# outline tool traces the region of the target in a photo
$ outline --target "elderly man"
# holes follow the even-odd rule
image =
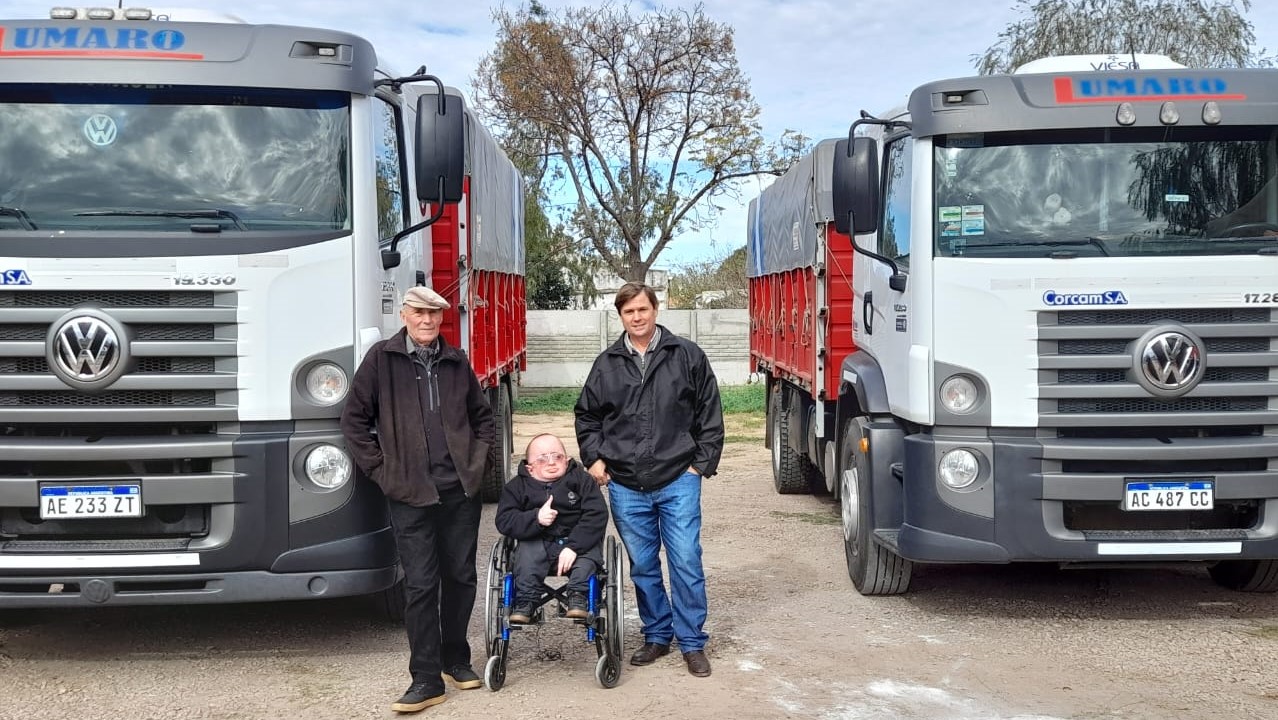
[[[466,634],[476,595],[476,555],[481,509],[480,487],[495,429],[492,412],[466,356],[440,338],[441,316],[450,303],[428,287],[413,287],[404,294],[401,315],[405,327],[392,337],[371,347],[358,369],[341,420],[342,433],[357,465],[386,495],[407,589],[406,624],[410,650],[411,687],[390,708],[397,712],[416,712],[445,701],[444,677],[460,689],[475,689],[483,684],[471,667],[471,653]]]
[[[716,473],[725,437],[717,380],[702,349],[657,324],[657,296],[652,287],[634,281],[620,288],[614,301],[625,331],[618,340],[596,358],[575,407],[576,429],[582,463],[601,486],[608,484],[612,517],[628,553],[645,643],[630,657],[631,665],[648,665],[669,652],[672,640],[677,640],[689,673],[700,678],[712,673],[704,650],[709,636],[703,630],[708,610],[700,540],[702,479]],[[667,556],[671,593],[666,592],[660,558],[662,546]]]

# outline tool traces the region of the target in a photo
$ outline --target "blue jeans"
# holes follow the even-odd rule
[[[645,642],[665,644],[677,639],[681,652],[703,650],[709,637],[702,629],[708,613],[700,538],[701,523],[701,476],[687,471],[674,482],[651,492],[633,490],[614,482],[607,485],[612,517],[630,559],[630,573],[635,589]],[[670,576],[670,597],[666,593],[659,552],[664,545]]]

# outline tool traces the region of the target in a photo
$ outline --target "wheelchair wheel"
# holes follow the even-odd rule
[[[495,692],[501,689],[504,684],[506,673],[506,666],[504,648],[503,651],[490,657],[485,665],[484,678],[485,686],[491,691]]]
[[[599,658],[596,665],[595,673],[596,679],[603,688],[612,688],[616,686],[619,680],[621,671],[621,666],[620,659],[609,654],[606,654]]]
[[[609,654],[617,658],[619,664],[624,651],[624,596],[623,581],[624,575],[621,548],[614,537],[608,537],[606,545],[608,568],[607,584],[605,594],[605,605],[609,620],[606,637],[608,644]]]
[[[493,655],[494,640],[502,636],[504,618],[503,597],[503,590],[505,571],[505,538],[501,538],[494,543],[491,553],[487,573],[487,591],[485,597],[485,651]]]

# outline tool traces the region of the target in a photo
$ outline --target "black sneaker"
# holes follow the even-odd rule
[[[475,689],[482,685],[482,680],[469,665],[462,665],[458,664],[444,670],[443,677],[453,683],[455,687],[461,690]]]
[[[528,604],[518,604],[511,610],[508,621],[512,624],[530,624],[532,621],[532,617],[534,610],[532,606]]]
[[[570,592],[568,595],[568,605],[566,617],[577,619],[584,619],[588,617],[588,602],[587,597],[584,593],[578,592]]]
[[[398,713],[414,713],[444,702],[446,698],[442,685],[436,687],[429,683],[418,683],[414,682],[397,702],[392,703],[391,710]]]

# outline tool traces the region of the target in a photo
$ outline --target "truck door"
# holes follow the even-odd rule
[[[904,290],[892,289],[893,268],[884,262],[863,262],[857,264],[869,273],[858,289],[855,309],[857,342],[868,349],[878,360],[886,379],[889,403],[894,413],[907,417],[911,341],[910,308],[913,284],[907,282]],[[887,138],[883,156],[881,217],[876,252],[896,262],[898,272],[909,275],[912,196],[912,174],[913,138],[906,133]]]

